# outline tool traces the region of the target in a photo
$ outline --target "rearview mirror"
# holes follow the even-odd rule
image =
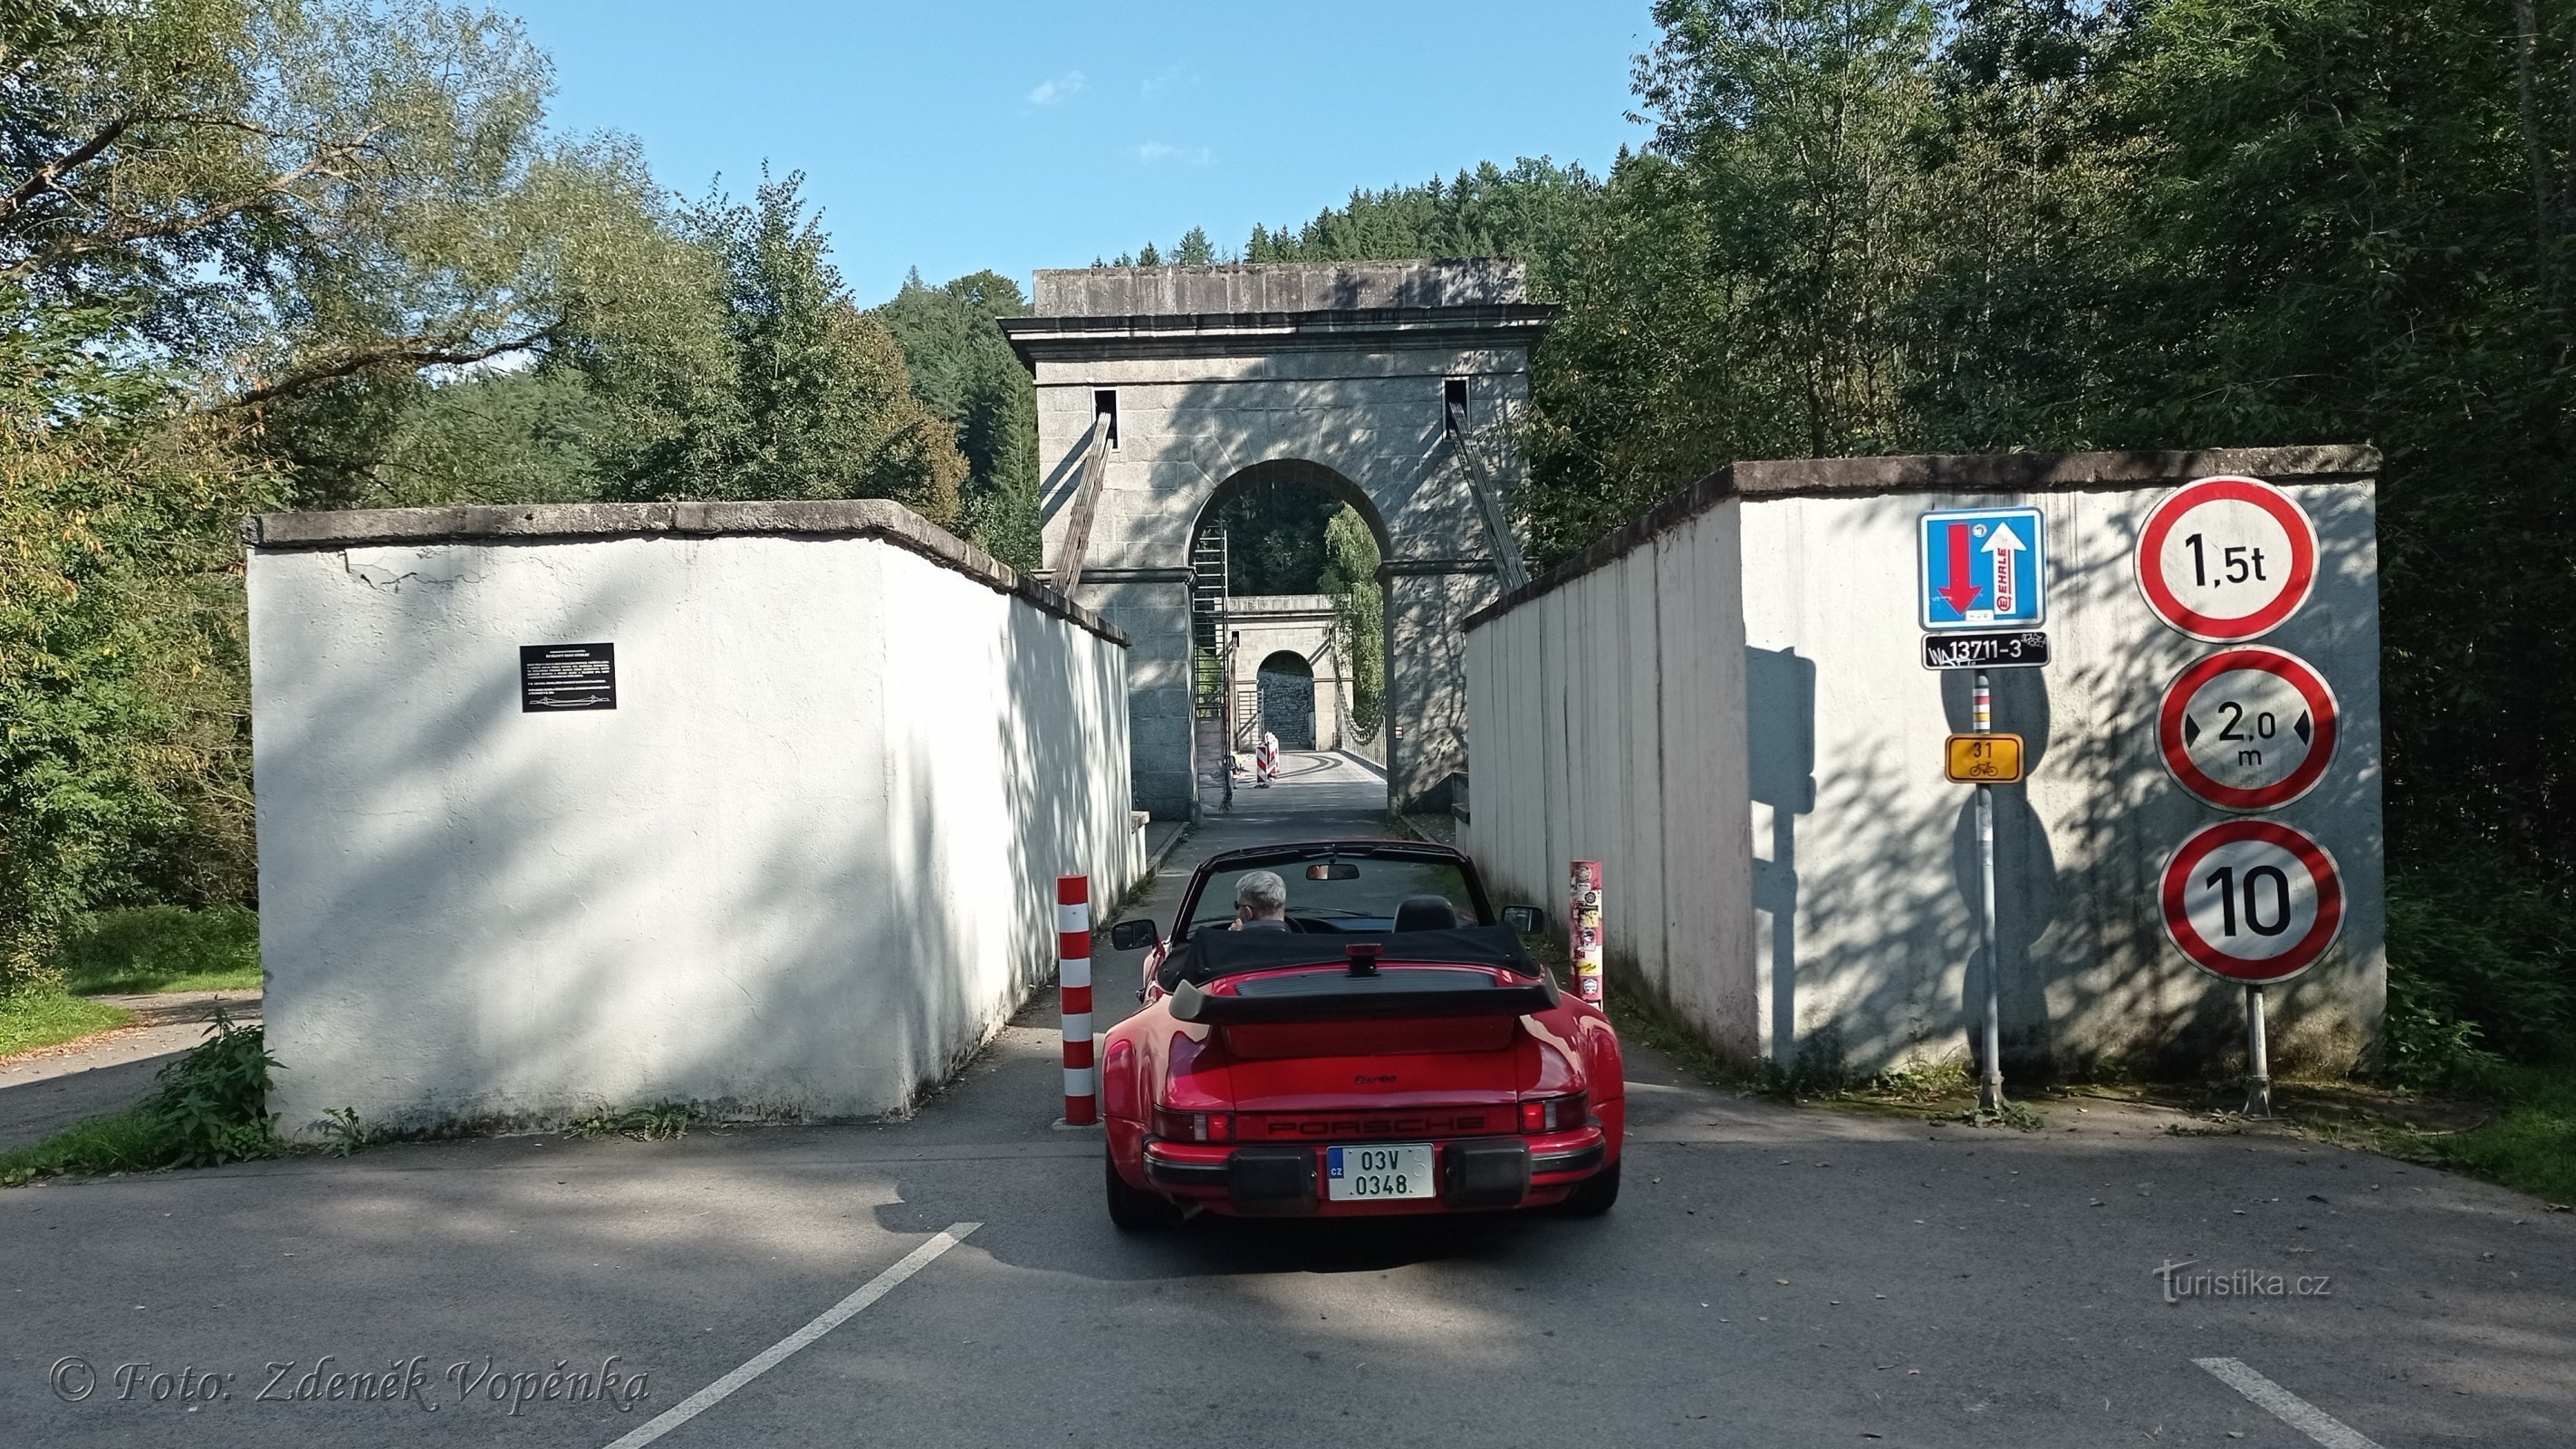
[[[1357,879],[1360,875],[1359,867],[1354,863],[1336,861],[1310,865],[1304,874],[1309,881],[1336,881]]]
[[[1504,906],[1500,914],[1502,923],[1519,935],[1536,935],[1547,927],[1547,916],[1543,909],[1533,905],[1517,904]]]
[[[1120,921],[1112,925],[1110,935],[1112,947],[1121,950],[1133,950],[1151,946],[1159,940],[1159,934],[1155,921],[1140,918]]]

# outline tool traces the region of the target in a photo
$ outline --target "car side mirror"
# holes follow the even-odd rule
[[[1131,919],[1117,922],[1111,927],[1110,938],[1113,948],[1121,950],[1133,950],[1153,946],[1159,939],[1159,932],[1155,922],[1149,919]]]
[[[1533,935],[1545,930],[1547,925],[1547,915],[1543,909],[1534,905],[1516,904],[1503,907],[1500,914],[1502,923],[1519,935]]]

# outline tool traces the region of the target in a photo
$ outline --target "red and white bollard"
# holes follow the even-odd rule
[[[1568,924],[1570,961],[1579,1000],[1598,1004],[1603,999],[1602,866],[1600,861],[1573,860],[1570,865]]]
[[[1097,1124],[1097,1091],[1092,1024],[1091,931],[1088,877],[1080,875],[1058,877],[1056,892],[1059,949],[1065,1106],[1063,1125],[1077,1127]]]

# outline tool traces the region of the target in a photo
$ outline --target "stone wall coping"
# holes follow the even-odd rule
[[[1730,498],[1753,504],[1783,498],[1868,496],[1913,493],[1967,495],[2119,490],[2178,485],[2195,478],[2227,473],[2302,483],[2354,483],[2374,477],[2381,464],[2380,450],[2368,445],[2308,445],[2270,448],[1891,456],[1747,461],[1723,466],[1565,561],[1465,618],[1462,628],[1472,630],[1619,559]]]
[[[585,541],[625,538],[750,536],[865,539],[886,542],[1087,630],[1123,648],[1130,642],[1124,632],[1047,584],[1009,567],[898,503],[883,499],[491,505],[263,513],[245,518],[240,531],[245,545],[261,551],[313,551],[375,546],[490,545]]]
[[[1552,304],[1518,302],[1505,304],[1294,311],[1041,315],[997,319],[999,327],[1022,362],[1141,356],[1185,356],[1227,352],[1262,353],[1375,346],[1461,347],[1483,345],[1530,347],[1561,310]]]
[[[1068,317],[1335,311],[1371,308],[1413,308],[1525,302],[1527,264],[1501,257],[1327,262],[1245,263],[1040,269],[1034,276],[1032,311]]]
[[[1227,615],[1260,615],[1330,611],[1337,608],[1340,596],[1327,593],[1308,593],[1304,594],[1232,595],[1226,601]]]

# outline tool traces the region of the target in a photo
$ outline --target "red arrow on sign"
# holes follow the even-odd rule
[[[1948,537],[1948,583],[1936,593],[1964,618],[1983,590],[1973,580],[1972,556],[1969,526],[1963,522],[1945,525]]]

